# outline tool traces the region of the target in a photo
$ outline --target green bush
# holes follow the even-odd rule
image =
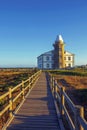
[[[61,75],[66,75],[79,76],[87,76],[87,71],[85,70],[86,71],[78,70],[50,70],[48,71],[52,74]]]

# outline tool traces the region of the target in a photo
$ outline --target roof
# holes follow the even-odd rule
[[[76,55],[72,53],[67,51],[64,51],[64,54],[69,55]]]
[[[56,39],[57,43],[59,41],[63,42],[63,39],[61,35],[58,35]]]
[[[53,50],[46,52],[37,57],[38,59],[40,56],[47,55],[51,55],[53,52]]]

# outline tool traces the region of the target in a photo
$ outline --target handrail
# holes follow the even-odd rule
[[[3,114],[5,114],[6,111],[8,111],[10,119],[12,118],[14,109],[13,108],[14,103],[17,99],[21,98],[21,100],[23,100],[28,92],[32,89],[33,85],[37,79],[38,79],[40,74],[41,74],[41,70],[37,72],[27,79],[28,80],[23,81],[19,84],[13,88],[9,88],[9,91],[4,94],[0,96],[0,100],[3,101],[6,99],[8,99],[8,102],[7,100],[6,105],[3,109],[3,110],[0,111],[0,120],[2,118]],[[15,96],[14,93],[17,93]],[[27,82],[27,86],[25,85]],[[16,106],[15,111],[17,107],[18,106]]]
[[[62,87],[58,85],[57,80],[55,80],[55,78],[51,75],[49,73],[49,79],[52,92],[54,96],[55,100],[58,105],[57,105],[59,109],[59,111],[61,116],[65,115],[67,121],[70,128],[70,130],[87,130],[87,122],[84,117],[84,107],[75,105],[71,100],[67,94],[65,90],[65,87]],[[73,117],[72,118],[72,114],[69,113],[71,112],[73,113]]]
[[[15,87],[12,89],[12,93],[14,91],[22,85],[22,83],[19,84]]]
[[[0,100],[1,100],[7,96],[8,94],[9,96],[9,92],[6,92],[6,93],[0,96]]]

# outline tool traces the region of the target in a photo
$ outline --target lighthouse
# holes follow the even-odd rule
[[[50,51],[44,53],[37,57],[38,61],[37,59],[38,67],[40,69],[59,69],[70,68],[74,66],[74,54],[70,52],[66,51],[64,47],[65,45],[64,41],[61,35],[58,35],[56,38],[56,39],[53,45],[54,49]]]
[[[60,69],[65,67],[64,64],[64,44],[65,46],[63,39],[61,35],[58,35],[54,44],[53,43],[54,49],[54,58],[53,56],[54,60],[54,67],[55,69],[59,68]]]

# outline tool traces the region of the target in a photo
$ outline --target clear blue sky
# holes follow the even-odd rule
[[[75,54],[75,63],[76,65],[87,64],[87,1],[85,0],[0,0],[0,67],[17,67],[22,66],[26,67],[35,66],[37,65],[37,56],[45,52],[53,49],[52,44],[53,44],[55,40],[57,35],[61,34],[66,44],[65,48],[66,50]]]

